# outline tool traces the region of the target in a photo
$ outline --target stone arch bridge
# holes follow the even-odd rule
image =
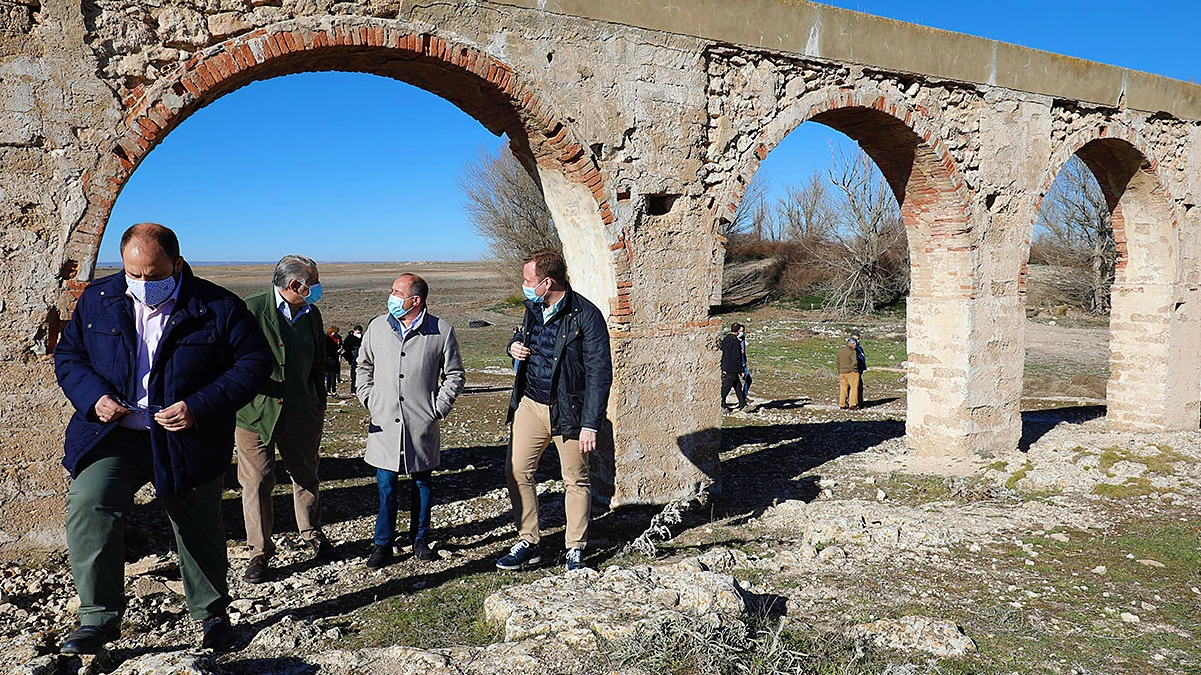
[[[90,280],[113,203],[138,163],[190,113],[251,81],[304,71],[361,71],[403,80],[446,98],[510,144],[543,187],[578,288],[609,313],[617,376],[610,410],[614,445],[607,467],[613,503],[662,502],[718,480],[717,323],[709,309],[720,293],[723,250],[717,228],[732,215],[759,162],[795,127],[808,121],[828,125],[854,138],[879,165],[901,204],[914,268],[908,319],[909,360],[907,442],[915,452],[948,456],[1013,452],[1020,436],[1025,261],[1040,200],[1067,159],[1076,154],[1095,172],[1109,201],[1121,257],[1113,301],[1108,421],[1115,428],[1146,431],[1197,429],[1201,396],[1201,239],[1201,86],[798,1],[472,0],[400,2],[396,0],[6,0],[0,16],[0,414],[3,426],[0,484],[0,548],[59,545],[64,473],[57,467],[67,406],[54,384],[48,355],[80,289]]]

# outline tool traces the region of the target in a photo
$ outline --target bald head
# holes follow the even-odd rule
[[[172,230],[156,223],[139,223],[126,230],[120,242],[120,252],[126,275],[131,279],[142,280],[154,280],[163,279],[178,273],[182,266],[182,259],[179,254],[178,239]]]
[[[176,234],[170,229],[157,223],[146,222],[136,224],[127,229],[122,236],[120,243],[120,253],[124,255],[126,248],[134,244],[160,249],[162,253],[172,261],[180,257],[180,248]]]
[[[424,305],[428,295],[428,285],[424,279],[414,274],[406,273],[401,275],[395,280],[392,288],[394,293],[401,297],[416,296],[421,299],[421,304]]]

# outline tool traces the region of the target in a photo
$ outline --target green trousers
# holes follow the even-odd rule
[[[125,560],[124,525],[126,516],[134,508],[134,495],[153,478],[153,465],[149,433],[116,428],[88,453],[84,460],[85,466],[71,483],[67,497],[66,529],[73,576],[80,601],[80,625],[118,627],[126,605],[124,572]],[[188,609],[192,617],[201,620],[224,614],[230,602],[227,577],[228,563],[225,535],[221,517],[222,475],[213,480],[183,493],[160,499],[166,510],[174,531]]]

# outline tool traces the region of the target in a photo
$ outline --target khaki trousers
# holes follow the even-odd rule
[[[274,463],[277,450],[292,479],[295,516],[300,534],[310,542],[320,532],[319,487],[318,470],[320,441],[323,428],[325,407],[320,405],[307,410],[282,412],[268,443],[263,444],[257,432],[239,428],[234,429],[238,461],[238,479],[242,489],[242,500],[247,542],[252,550],[252,556],[264,555],[271,556],[276,549],[270,537],[273,531],[272,491],[275,485]]]
[[[566,532],[565,548],[585,548],[587,541],[587,532],[590,515],[591,492],[587,460],[579,450],[579,441],[558,436],[551,436],[549,407],[524,397],[514,415],[511,430],[510,450],[506,465],[509,493],[520,538],[536,546],[540,541],[539,518],[535,474],[541,455],[553,439],[558,451],[565,490]]]
[[[839,392],[839,407],[855,406],[859,406],[859,387],[860,375],[858,372],[840,373]]]

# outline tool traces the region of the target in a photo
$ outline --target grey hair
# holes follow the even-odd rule
[[[295,253],[282,257],[275,267],[272,282],[276,288],[287,288],[291,281],[295,280],[307,285],[309,276],[317,271],[317,264],[310,258]]]

